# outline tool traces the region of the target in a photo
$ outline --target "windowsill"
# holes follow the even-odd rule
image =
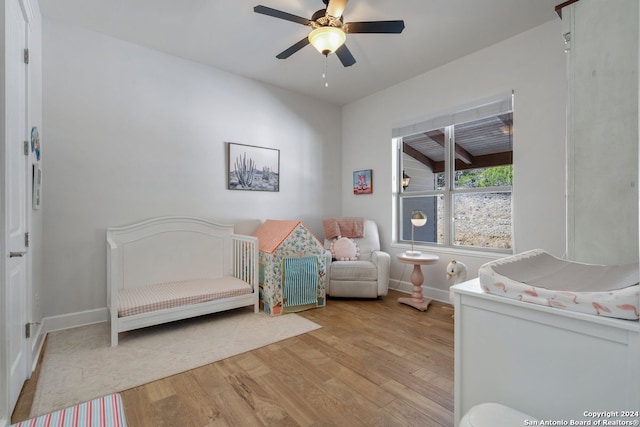
[[[456,248],[440,246],[422,245],[414,245],[414,249],[424,252],[441,254],[445,254],[457,256],[463,256],[489,259],[493,260],[508,256],[514,253],[512,250],[505,252],[501,251],[477,249]],[[402,251],[410,250],[412,245],[404,243],[392,243],[390,248],[398,249]]]

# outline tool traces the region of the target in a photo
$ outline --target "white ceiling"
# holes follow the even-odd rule
[[[334,54],[328,57],[327,70],[329,87],[325,87],[322,75],[325,58],[309,45],[285,60],[275,59],[277,54],[305,37],[311,29],[306,26],[253,12],[253,7],[259,4],[307,18],[324,6],[321,0],[190,0],[39,0],[42,16],[72,24],[214,67],[341,105],[348,103],[396,84],[551,20],[558,18],[553,8],[562,0],[350,0],[344,13],[344,22],[404,19],[406,27],[402,34],[349,34],[346,43],[357,63],[345,69]]]

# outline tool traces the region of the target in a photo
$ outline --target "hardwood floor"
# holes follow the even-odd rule
[[[328,299],[327,307],[305,311],[298,314],[321,325],[320,329],[180,374],[121,392],[129,427],[188,426],[423,426],[453,426],[453,323],[451,306],[434,301],[425,313],[395,301],[402,293],[390,291],[388,296],[375,300]],[[22,408],[31,406],[26,394],[21,400]],[[13,422],[20,421],[19,416],[17,407]]]

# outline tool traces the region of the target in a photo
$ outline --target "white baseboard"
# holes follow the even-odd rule
[[[42,318],[42,329],[45,333],[60,330],[68,329],[81,326],[109,321],[109,310],[105,307],[105,308],[90,310],[62,315]]]
[[[422,293],[424,297],[441,302],[448,304],[450,304],[449,295],[449,290],[446,291],[422,285]],[[405,293],[410,294],[412,293],[413,285],[409,282],[401,281],[393,279],[390,279],[389,284],[389,289],[390,289]]]

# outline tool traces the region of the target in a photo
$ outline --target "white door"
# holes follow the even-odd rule
[[[25,154],[24,141],[28,141],[27,128],[27,71],[24,59],[24,50],[26,46],[26,23],[18,0],[5,0],[6,15],[5,22],[6,27],[5,54],[6,67],[5,94],[5,198],[6,208],[5,227],[6,249],[5,253],[6,314],[8,358],[9,410],[14,407],[22,387],[29,374],[28,342],[24,332],[27,321],[27,249],[25,240],[27,207],[27,166],[28,158]]]

